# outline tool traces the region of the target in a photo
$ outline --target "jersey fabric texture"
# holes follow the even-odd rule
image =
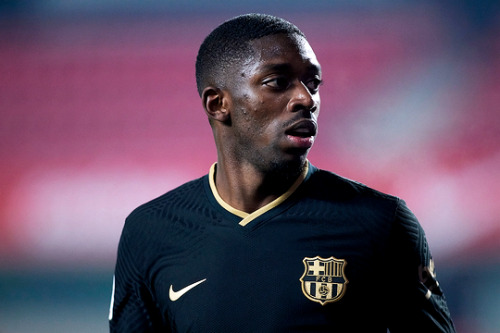
[[[209,175],[185,184],[138,208],[127,218],[119,244],[110,317],[110,332],[388,332],[455,332],[441,288],[436,281],[430,252],[421,226],[402,200],[379,192],[358,183],[317,168],[308,163],[305,173],[286,194],[254,213],[247,214],[230,207],[218,195],[213,180],[215,173],[213,166]]]

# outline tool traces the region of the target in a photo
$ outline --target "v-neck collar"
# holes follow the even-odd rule
[[[270,210],[278,206],[291,196],[295,191],[302,183],[306,177],[308,172],[309,166],[309,162],[306,162],[305,168],[301,174],[289,189],[283,194],[271,202],[251,213],[244,212],[233,207],[224,201],[220,196],[215,185],[215,178],[216,162],[211,166],[210,171],[208,176],[210,188],[214,197],[220,206],[229,212],[243,219],[239,223],[240,226],[245,226],[252,221]]]

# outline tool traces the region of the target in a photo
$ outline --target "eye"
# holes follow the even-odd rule
[[[313,79],[305,82],[305,84],[310,91],[314,93],[318,92],[319,88],[323,83],[323,81],[317,77]]]
[[[288,78],[284,77],[274,77],[276,78],[271,78],[263,82],[263,84],[270,87],[274,89],[283,90],[287,89],[290,85],[290,82]]]

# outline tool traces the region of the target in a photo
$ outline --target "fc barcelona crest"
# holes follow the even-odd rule
[[[317,302],[323,305],[330,302],[335,302],[341,299],[345,293],[347,281],[344,270],[347,263],[344,259],[336,259],[335,257],[323,258],[317,256],[313,258],[303,258],[305,269],[304,273],[300,279],[303,293],[306,297],[312,301]]]

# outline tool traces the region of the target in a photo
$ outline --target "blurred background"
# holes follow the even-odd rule
[[[65,0],[29,1],[0,1],[0,332],[106,332],[116,250],[124,219],[135,207],[187,181],[205,175],[216,157],[212,136],[195,88],[194,65],[197,50],[204,37],[223,20],[248,12],[263,12],[281,16],[294,22],[305,32],[324,69],[319,136],[309,158],[313,164],[405,199],[425,229],[436,262],[438,277],[446,292],[451,312],[460,332],[497,333],[500,326],[500,14],[498,1],[408,0],[279,1],[267,0],[214,1]]]

